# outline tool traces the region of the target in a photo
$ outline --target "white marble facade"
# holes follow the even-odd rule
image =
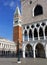
[[[3,54],[10,53],[8,52],[14,53],[12,52],[16,53],[16,44],[13,42],[3,38],[0,38],[0,54],[1,56],[3,51]]]
[[[27,57],[25,56],[26,54],[25,55],[26,51],[26,47],[27,45],[31,45],[33,52],[33,57],[36,58],[37,57],[36,54],[36,49],[37,45],[41,44],[40,45],[41,48],[43,45],[43,49],[45,54],[43,56],[47,58],[47,20],[44,20],[37,22],[24,25],[23,26],[23,47],[22,45],[23,51],[23,58]],[[40,48],[40,50],[41,50],[41,49]]]
[[[22,32],[23,38],[23,44],[22,48],[23,54],[23,58],[28,57],[35,57],[33,58],[39,57],[43,57],[47,58],[47,4],[46,0],[27,0],[29,1],[25,0],[21,0],[21,4],[22,16],[22,24],[23,34]]]

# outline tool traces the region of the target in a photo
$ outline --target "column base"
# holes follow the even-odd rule
[[[19,63],[21,63],[21,61],[16,62]]]
[[[32,57],[35,59],[37,57]]]
[[[36,58],[35,54],[35,50],[33,50],[33,58]]]
[[[23,58],[25,58],[25,50],[23,53]]]
[[[25,58],[24,56],[23,58]]]

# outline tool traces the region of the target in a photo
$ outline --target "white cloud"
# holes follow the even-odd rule
[[[9,5],[11,7],[13,7],[15,3],[14,1],[11,1]]]
[[[13,8],[15,5],[15,1],[10,1],[12,2],[6,2],[5,1],[4,6],[10,6],[8,7]]]

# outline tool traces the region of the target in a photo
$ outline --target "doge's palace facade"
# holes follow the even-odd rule
[[[23,34],[22,32],[23,38],[22,50],[23,52],[23,58],[28,57],[33,57],[34,58],[38,57],[45,58],[43,57],[47,58],[47,4],[46,0],[21,0],[21,4],[22,16],[22,30]]]

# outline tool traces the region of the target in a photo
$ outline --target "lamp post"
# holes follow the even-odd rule
[[[20,58],[19,46],[19,40],[18,40],[17,44],[17,48],[18,58],[17,62],[18,61],[17,63],[21,63]]]

